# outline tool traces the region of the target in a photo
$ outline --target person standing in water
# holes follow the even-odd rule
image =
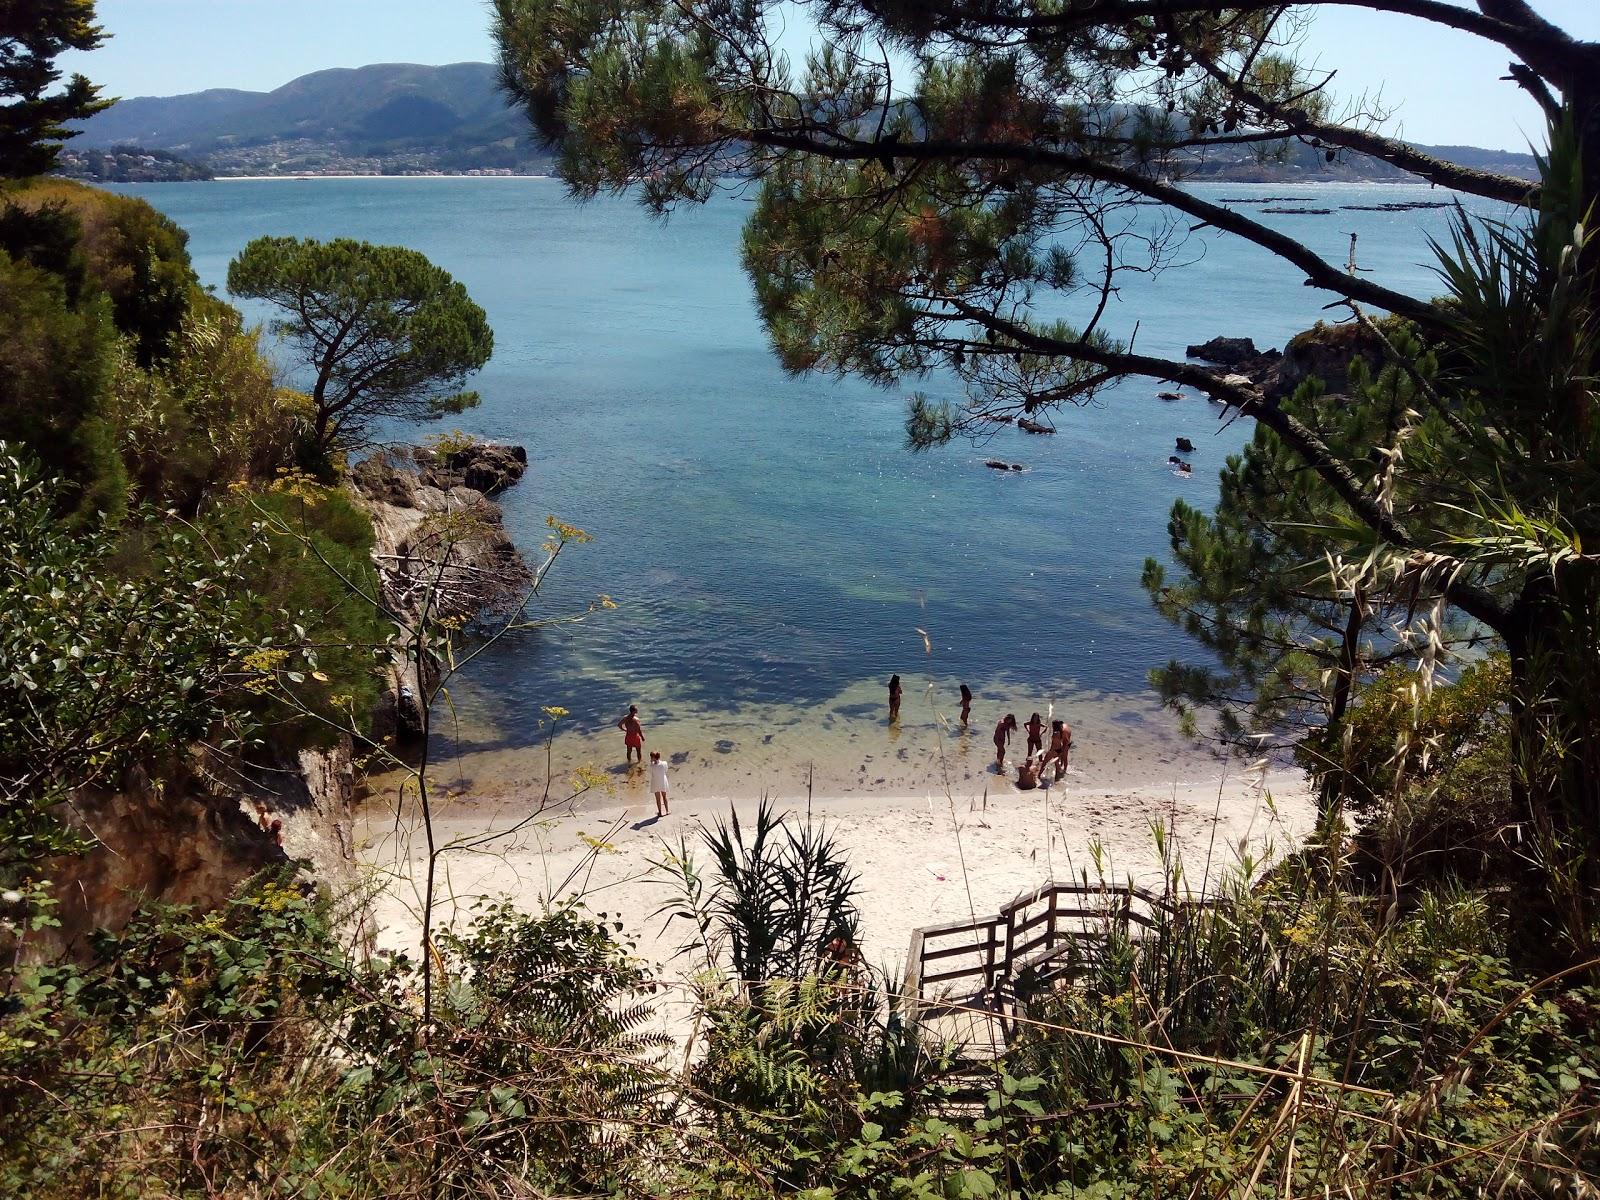
[[[961,726],[966,727],[969,723],[973,695],[969,687],[963,683],[960,687],[961,711],[960,716]]]
[[[667,763],[663,760],[659,751],[651,751],[649,767],[650,785],[655,800],[658,818],[670,814],[669,799],[670,786]]]
[[[1038,712],[1034,712],[1024,727],[1027,733],[1027,753],[1030,758],[1043,749],[1043,736],[1045,729],[1045,723]]]
[[[889,708],[889,719],[891,723],[898,721],[900,707],[903,691],[899,675],[894,673],[888,682]]]
[[[644,736],[636,705],[630,705],[627,714],[617,722],[617,727],[624,732],[625,750],[625,761],[631,762],[636,760],[643,762],[643,752]]]
[[[1004,769],[1006,747],[1012,734],[1018,727],[1017,719],[1014,714],[1008,714],[997,723],[994,734],[994,742],[996,750],[996,765],[1003,773]]]

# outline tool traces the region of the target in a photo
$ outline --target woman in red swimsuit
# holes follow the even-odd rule
[[[625,748],[625,760],[630,762],[636,759],[642,763],[643,759],[642,749],[644,742],[644,736],[636,705],[630,705],[628,712],[616,725],[624,732]]]

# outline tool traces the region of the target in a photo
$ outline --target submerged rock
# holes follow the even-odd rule
[[[1182,453],[1192,453],[1194,449],[1193,443],[1189,438],[1180,436],[1176,438],[1175,449]]]

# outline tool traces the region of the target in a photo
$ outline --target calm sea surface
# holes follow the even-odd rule
[[[498,349],[477,383],[484,404],[449,424],[529,448],[531,471],[503,500],[510,533],[535,553],[549,513],[587,529],[595,541],[564,554],[543,597],[544,616],[573,610],[603,591],[621,607],[581,625],[509,637],[455,690],[467,749],[513,761],[539,738],[541,705],[565,706],[577,731],[603,730],[631,700],[705,750],[724,723],[751,738],[775,721],[803,735],[875,718],[883,680],[894,671],[915,682],[968,680],[982,696],[1025,712],[1045,699],[1090,695],[1128,715],[1148,710],[1147,671],[1194,648],[1153,613],[1137,579],[1146,556],[1166,554],[1166,516],[1175,497],[1210,504],[1218,466],[1250,435],[1245,421],[1224,428],[1204,401],[1160,402],[1155,383],[1129,382],[1094,406],[1057,413],[1053,438],[1004,429],[990,441],[912,455],[903,446],[904,395],[915,387],[960,399],[938,378],[886,391],[852,380],[785,376],[768,349],[737,254],[748,202],[730,196],[659,223],[625,200],[573,204],[555,180],[426,179],[229,182],[128,187],[186,227],[201,279],[221,287],[228,261],[255,235],[345,236],[414,247],[454,274],[490,314]],[[1202,232],[1187,242],[1188,267],[1129,282],[1113,312],[1113,331],[1126,336],[1137,322],[1140,349],[1181,357],[1185,344],[1226,333],[1273,346],[1322,317],[1327,300],[1265,254]],[[1337,206],[1445,197],[1423,188],[1222,184],[1196,188],[1211,198],[1294,195],[1333,214],[1264,216],[1341,264],[1356,231],[1361,265],[1383,282],[1427,294],[1434,286],[1425,236],[1445,232],[1446,211],[1356,212]],[[1165,463],[1178,434],[1195,440],[1194,478],[1178,479]],[[1025,474],[999,474],[981,465],[988,456],[1027,463]]]

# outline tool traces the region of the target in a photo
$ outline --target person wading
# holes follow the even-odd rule
[[[1008,714],[997,723],[994,734],[994,742],[996,750],[996,765],[999,770],[1004,771],[1006,748],[1012,734],[1018,727],[1018,722],[1014,714]]]
[[[625,760],[631,762],[636,760],[642,763],[643,757],[644,734],[636,705],[630,705],[627,714],[617,722],[617,727],[624,732],[625,752]]]

